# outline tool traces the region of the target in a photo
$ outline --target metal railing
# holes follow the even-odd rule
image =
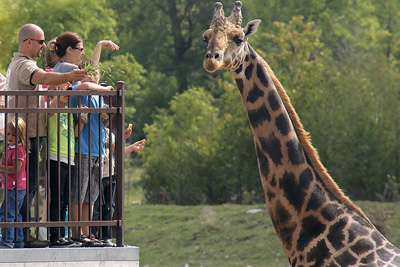
[[[100,221],[91,220],[85,221],[81,220],[83,210],[79,204],[79,213],[77,221],[71,221],[70,217],[65,221],[49,221],[50,207],[49,195],[51,182],[49,171],[49,138],[45,138],[42,153],[37,150],[37,155],[42,160],[38,162],[36,185],[40,186],[45,195],[41,197],[38,189],[31,207],[28,196],[25,201],[28,207],[26,215],[27,220],[18,223],[18,215],[13,223],[7,221],[7,204],[6,206],[4,222],[0,222],[0,228],[20,227],[31,230],[36,229],[36,239],[39,239],[39,228],[62,227],[69,227],[68,236],[71,236],[71,227],[79,227],[79,232],[82,227],[88,226],[93,227],[110,226],[118,247],[124,246],[124,166],[125,100],[125,87],[124,82],[117,82],[115,91],[73,91],[69,90],[61,91],[52,90],[46,91],[2,91],[1,95],[5,96],[5,107],[0,109],[0,113],[5,113],[5,126],[14,117],[28,117],[33,115],[36,120],[26,120],[26,135],[28,140],[28,133],[36,122],[36,138],[39,142],[39,130],[39,114],[59,113],[75,114],[79,122],[83,114],[88,114],[88,128],[92,121],[91,114],[97,114],[106,113],[109,117],[103,121],[99,118],[98,125],[105,123],[110,130],[108,134],[114,133],[115,137],[115,151],[114,158],[110,156],[109,172],[111,177],[113,166],[112,162],[115,158],[115,175],[116,179],[115,202],[115,209],[113,218],[109,220],[102,220],[102,211],[100,207]],[[50,97],[63,96],[78,96],[78,107],[71,107],[71,102],[69,98],[67,107],[60,107],[56,108],[50,107]],[[80,107],[81,100],[83,96],[95,97],[91,95],[102,97],[109,107],[94,108],[89,106],[84,108]],[[19,98],[26,98],[27,106],[23,107],[14,106],[10,108],[9,101],[10,97],[15,97],[17,103]],[[47,106],[40,106],[36,108],[29,108],[29,102],[33,101],[40,102],[40,98],[46,98]],[[111,193],[107,196],[102,195],[101,180],[100,174],[93,179],[100,179],[99,198],[110,198],[110,206],[113,201]],[[29,172],[34,171],[29,169],[29,156],[27,156],[27,173],[26,194],[29,195]],[[68,214],[71,214],[71,176],[69,176],[69,187]],[[78,141],[78,158],[75,157],[75,164],[81,164],[80,158],[81,154],[81,142]],[[49,116],[46,118],[46,136],[49,136]],[[7,145],[7,127],[4,127],[5,137],[3,141],[3,146]],[[68,144],[68,158],[75,153]],[[3,190],[3,201],[7,201],[7,190]],[[16,197],[15,213],[18,214],[18,197]],[[8,174],[6,170],[5,175],[5,184],[8,184]],[[68,129],[68,142],[74,137],[70,135],[70,129]],[[102,138],[98,138],[101,155]],[[43,222],[42,213],[47,215],[47,220]],[[80,126],[78,122],[79,141],[81,137]],[[57,160],[60,165],[60,156],[58,151]],[[57,138],[58,148],[60,147],[60,138]],[[89,130],[89,144],[91,144],[91,135]],[[18,184],[18,173],[14,184]],[[49,240],[49,231],[47,231],[47,240]],[[98,136],[102,135],[100,127]],[[90,205],[89,214],[93,212]],[[80,171],[76,176],[80,179]],[[57,114],[59,123],[61,117]],[[71,168],[70,161],[67,168]],[[56,135],[60,136],[59,129]],[[15,137],[18,141],[18,132]],[[92,147],[89,145],[89,154]],[[109,146],[111,152],[111,140]],[[33,209],[33,216],[30,214]],[[26,151],[28,155],[29,147]],[[67,119],[70,120],[70,114]]]

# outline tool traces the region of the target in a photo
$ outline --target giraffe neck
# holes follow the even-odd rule
[[[235,69],[229,69],[239,88],[253,134],[262,185],[264,190],[267,204],[272,221],[283,248],[292,266],[302,265],[307,266],[328,266],[328,263],[340,263],[340,257],[346,257],[355,262],[354,267],[359,265],[366,252],[365,246],[377,250],[378,247],[392,246],[373,226],[366,217],[338,188],[318,159],[317,153],[311,144],[285,92],[267,64],[255,52],[247,43],[243,62],[239,64],[235,63]],[[400,252],[394,248],[395,254]]]

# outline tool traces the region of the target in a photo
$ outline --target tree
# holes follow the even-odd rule
[[[380,23],[382,28],[387,30],[387,33],[382,40],[382,46],[384,50],[385,55],[389,58],[393,56],[398,60],[400,60],[400,20],[398,19],[399,15],[400,6],[400,2],[395,0],[387,0],[385,1],[376,1],[375,3],[376,9],[375,13]]]
[[[110,6],[115,10],[118,15],[118,29],[122,50],[135,54],[137,59],[144,67],[150,71],[160,72],[168,77],[174,77],[177,82],[177,92],[181,93],[189,87],[188,81],[190,80],[190,85],[195,86],[199,75],[204,76],[205,72],[202,68],[201,64],[202,52],[202,41],[201,35],[209,21],[209,17],[204,14],[203,10],[212,10],[213,3],[203,1],[185,0],[138,0],[130,1],[126,0],[122,1],[111,1]]]
[[[205,188],[208,162],[213,149],[216,119],[214,115],[219,112],[211,105],[212,99],[211,95],[202,89],[193,88],[178,96],[174,97],[168,110],[162,110],[155,118],[154,123],[145,128],[148,142],[144,155],[146,159],[143,182],[146,200],[151,203],[200,204],[206,202]]]
[[[137,102],[137,97],[142,89],[143,85],[147,83],[146,72],[142,66],[137,62],[133,55],[129,54],[119,55],[113,57],[112,60],[104,61],[100,62],[100,68],[102,71],[102,82],[115,86],[117,81],[125,81],[125,121],[135,124],[134,133],[131,139],[136,138],[134,139],[143,138],[142,130],[143,126],[141,125],[137,125],[135,116],[138,109]],[[140,106],[140,114],[143,114]]]
[[[38,25],[44,30],[47,41],[67,31],[77,32],[83,39],[85,43],[85,54],[90,57],[98,41],[104,39],[111,39],[117,42],[114,30],[116,24],[113,11],[105,7],[106,1],[86,0],[84,6],[80,0],[69,0],[57,1],[45,0],[41,1],[25,0],[16,1],[2,0],[2,6],[5,10],[0,19],[1,21],[0,29],[2,33],[2,46],[0,50],[0,68],[7,68],[12,56],[11,53],[18,50],[18,32],[21,26],[27,23],[33,23]],[[37,61],[39,66],[44,67],[44,60],[43,57]],[[108,51],[104,51],[103,59],[110,59]]]

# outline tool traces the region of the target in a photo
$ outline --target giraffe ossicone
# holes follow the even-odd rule
[[[242,2],[236,1],[230,17],[225,17],[222,3],[216,2],[210,28],[202,34],[208,48],[203,62],[204,69],[211,73],[221,70],[228,70],[236,81],[246,110],[253,135],[260,176],[268,209],[275,229],[291,266],[324,266],[328,267],[351,266],[400,266],[400,250],[391,244],[373,225],[360,209],[349,200],[338,187],[319,160],[318,154],[312,145],[285,91],[269,66],[252,48],[248,42],[249,37],[254,34],[260,24],[261,20],[252,20],[243,28],[241,27],[242,17],[241,10]]]

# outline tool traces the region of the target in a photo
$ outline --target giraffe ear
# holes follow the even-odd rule
[[[244,30],[246,40],[254,33],[255,33],[257,29],[261,22],[261,20],[257,19],[249,22],[248,23],[245,27]]]

